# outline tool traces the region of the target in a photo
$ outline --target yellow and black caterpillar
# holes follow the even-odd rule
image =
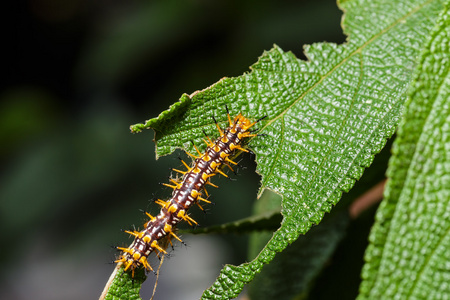
[[[142,231],[125,231],[135,237],[134,241],[128,248],[118,247],[119,250],[123,251],[120,257],[116,262],[124,265],[125,272],[131,270],[134,278],[134,270],[142,265],[147,270],[154,271],[147,260],[149,255],[153,252],[166,254],[165,246],[161,245],[161,239],[176,239],[182,241],[174,232],[177,225],[182,219],[192,225],[197,223],[186,212],[195,204],[200,206],[199,201],[210,203],[205,187],[207,185],[216,186],[210,182],[210,178],[217,174],[228,176],[220,169],[223,165],[238,164],[230,159],[237,150],[248,152],[242,145],[244,139],[258,135],[249,130],[262,119],[253,122],[239,113],[232,121],[229,113],[227,113],[229,126],[224,130],[215,122],[220,135],[214,142],[208,137],[206,142],[207,146],[206,152],[202,153],[194,146],[199,155],[188,154],[194,158],[191,167],[182,161],[188,171],[173,170],[183,175],[181,180],[171,179],[171,184],[163,184],[174,189],[171,197],[167,202],[159,199],[155,202],[161,206],[160,213],[155,217],[147,213],[150,219]]]

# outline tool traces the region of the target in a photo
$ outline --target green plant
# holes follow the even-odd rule
[[[303,235],[339,202],[344,192],[349,192],[395,131],[400,126],[388,172],[389,181],[370,239],[359,297],[371,299],[401,297],[423,297],[442,298],[450,296],[449,236],[450,164],[450,100],[449,96],[450,40],[449,5],[437,0],[421,1],[361,1],[341,1],[340,6],[345,13],[342,25],[349,38],[344,45],[321,43],[304,48],[309,61],[303,61],[276,46],[261,56],[250,72],[235,78],[225,78],[208,88],[190,95],[185,95],[157,118],[130,127],[133,132],[154,128],[158,155],[167,155],[179,147],[193,152],[190,140],[200,145],[204,128],[211,132],[214,124],[209,117],[211,112],[227,105],[232,112],[241,112],[249,117],[269,116],[261,123],[260,130],[267,136],[251,140],[251,149],[256,155],[257,171],[261,176],[260,197],[265,188],[281,195],[281,226],[271,236],[261,235],[252,237],[252,260],[238,266],[226,265],[214,284],[204,292],[202,299],[229,299],[237,296],[242,290],[276,255]],[[350,193],[340,209],[334,209],[324,222],[301,239],[300,248],[310,251],[287,251],[288,257],[273,267],[280,277],[270,278],[251,290],[251,294],[267,285],[279,299],[307,298],[325,264],[343,237],[349,221],[347,207],[356,194]],[[133,282],[126,276],[116,278],[106,299],[136,299],[140,296],[135,285],[146,277],[142,274]],[[269,197],[257,204],[255,217],[237,224],[233,230],[239,231],[241,225],[249,229],[270,224],[267,213],[279,204],[279,197]],[[359,193],[369,189],[381,178],[379,169],[371,168],[373,177],[365,186],[358,186]],[[296,275],[303,275],[293,284],[271,286],[270,281],[287,283]],[[297,272],[285,272],[290,268]]]

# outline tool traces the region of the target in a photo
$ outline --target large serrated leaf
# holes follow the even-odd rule
[[[225,78],[208,88],[190,95],[183,95],[180,100],[157,118],[149,120],[145,123],[131,126],[132,131],[137,132],[145,128],[154,128],[158,156],[170,153],[179,147],[192,151],[191,140],[200,146],[204,131],[213,136],[216,127],[210,117],[213,113],[222,125],[226,124],[225,104],[234,115],[241,111],[245,116],[255,119],[267,115],[266,119],[260,122],[259,130],[267,136],[254,138],[250,143],[250,147],[256,155],[257,171],[262,177],[260,193],[265,189],[270,189],[282,195],[282,224],[261,252],[253,261],[237,266],[226,265],[215,283],[203,295],[202,299],[229,299],[237,296],[245,285],[279,252],[309,230],[312,224],[319,223],[324,215],[339,201],[342,193],[351,189],[353,185],[396,129],[404,104],[405,94],[418,53],[442,6],[441,1],[360,1],[345,1],[340,5],[346,14],[342,25],[350,39],[343,45],[320,43],[304,48],[309,61],[302,61],[276,46],[261,56],[258,62],[251,67],[251,72],[235,78]]]
[[[407,106],[406,114],[400,126],[388,172],[390,180],[386,188],[385,198],[377,214],[377,220],[370,237],[371,244],[366,253],[366,264],[363,271],[360,299],[390,299],[395,297],[401,299],[448,299],[450,295],[450,250],[450,101],[450,23],[449,4],[447,4],[421,56]]]

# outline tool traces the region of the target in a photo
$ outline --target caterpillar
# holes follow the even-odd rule
[[[244,139],[257,136],[251,128],[264,117],[253,122],[240,113],[232,120],[227,107],[227,116],[229,125],[224,131],[213,117],[215,123],[220,135],[214,142],[205,134],[207,149],[203,154],[194,144],[197,155],[186,153],[193,158],[192,166],[181,160],[187,170],[183,171],[175,169],[172,170],[183,175],[180,180],[170,179],[170,184],[162,184],[173,189],[171,199],[164,201],[159,199],[154,202],[161,206],[161,210],[156,217],[146,213],[150,219],[145,225],[143,231],[124,231],[135,237],[133,242],[128,248],[116,247],[123,252],[115,262],[124,265],[124,271],[131,271],[133,278],[135,269],[142,266],[148,271],[154,271],[147,259],[153,251],[159,256],[167,253],[165,249],[167,245],[166,238],[171,243],[172,237],[183,243],[181,239],[175,234],[176,225],[183,220],[192,226],[199,224],[186,213],[193,205],[197,205],[203,210],[199,202],[211,203],[205,187],[207,185],[218,187],[210,182],[210,178],[218,174],[228,177],[221,169],[225,164],[231,169],[230,164],[237,165],[230,157],[237,151],[250,152],[241,145]]]

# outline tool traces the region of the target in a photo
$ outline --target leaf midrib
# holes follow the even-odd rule
[[[387,27],[378,34],[375,35],[370,39],[352,52],[350,54],[324,75],[314,84],[309,88],[302,94],[290,105],[283,111],[279,115],[274,118],[269,120],[261,129],[261,131],[272,124],[276,120],[285,114],[296,104],[321,83],[325,79],[329,77],[334,71],[350,59],[356,54],[362,52],[363,49],[385,33],[418,11],[423,7],[436,0],[428,0],[428,1],[419,6],[403,17],[399,19],[391,25]],[[265,72],[271,72],[273,71],[264,70],[260,69],[260,71]],[[305,61],[305,63],[310,63],[310,61]],[[345,44],[341,46],[349,45]]]
[[[377,39],[390,30],[417,12],[425,6],[434,1],[435,0],[429,0],[413,9],[407,14],[401,18],[398,19],[389,26],[375,35],[359,47],[357,48],[324,75],[314,84],[304,92],[296,99],[283,111],[279,115],[274,118],[269,120],[261,129],[262,131],[273,123],[277,120],[285,115],[288,111],[308,94],[315,88],[331,75],[336,70],[349,60],[353,58],[357,54],[361,54],[361,62],[363,56],[362,51],[375,40]],[[273,167],[266,176],[269,177],[273,175],[274,168]],[[321,165],[327,161],[325,157]],[[299,202],[295,207],[298,208],[300,204]],[[343,119],[343,123],[345,123],[347,119]],[[272,71],[262,70],[261,71],[270,72]],[[312,183],[309,183],[309,190],[310,188]],[[314,179],[317,175],[317,172],[314,176]],[[338,140],[336,136],[335,141]],[[304,63],[310,63],[309,61]],[[350,113],[350,110],[347,112]],[[310,181],[313,182],[314,180]]]
[[[352,52],[350,54],[324,75],[321,76],[315,73],[312,74],[318,75],[321,78],[296,99],[283,111],[279,115],[274,118],[269,120],[261,129],[260,132],[270,125],[279,118],[285,115],[292,107],[306,96],[310,92],[316,87],[325,79],[329,77],[334,71],[350,59],[356,54],[362,52],[363,49],[370,44],[379,37],[418,11],[423,7],[436,0],[428,0],[414,9],[403,17],[394,22],[389,26],[375,35],[370,39]],[[193,97],[197,94],[209,88],[202,89],[204,90],[193,92],[189,97]],[[178,132],[179,133],[190,131],[191,129],[187,128]],[[213,123],[211,123],[201,126],[195,128],[205,127],[209,127]],[[222,79],[209,87],[210,88],[220,83],[224,79]],[[273,72],[271,71],[258,69],[262,72]],[[310,74],[310,72],[299,72],[305,74]],[[310,63],[310,61],[306,61],[305,63]]]

